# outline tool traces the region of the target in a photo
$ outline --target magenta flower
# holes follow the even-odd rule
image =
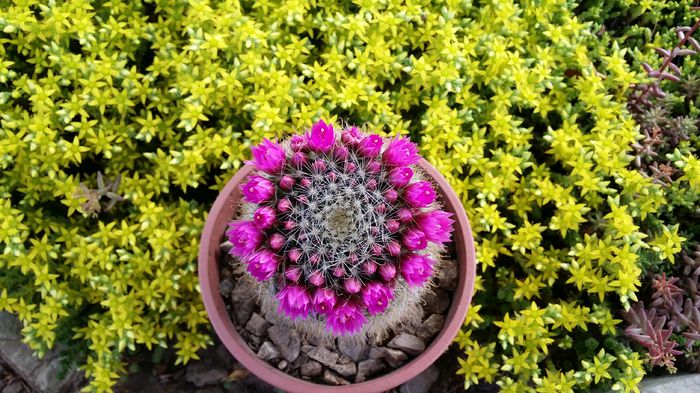
[[[253,214],[253,222],[261,229],[266,229],[270,228],[274,224],[276,217],[275,211],[272,207],[266,206],[260,206]]]
[[[258,169],[271,174],[276,174],[280,172],[285,164],[286,154],[283,148],[279,144],[272,142],[265,138],[262,143],[256,146],[251,147],[251,152],[253,156],[252,162]]]
[[[409,286],[416,286],[421,285],[430,279],[433,270],[432,266],[433,262],[429,257],[418,254],[405,254],[400,261],[400,265],[401,275]]]
[[[276,270],[279,262],[277,257],[273,252],[266,250],[261,250],[249,256],[246,260],[248,272],[259,281],[264,281],[272,277]]]
[[[246,201],[253,203],[259,203],[267,201],[273,197],[275,189],[274,184],[268,180],[258,175],[249,176],[249,181],[240,187]]]
[[[337,299],[335,293],[332,289],[324,288],[316,288],[313,298],[313,302],[314,310],[318,313],[322,314],[326,314],[332,310],[335,306]]]
[[[413,176],[413,170],[409,167],[398,167],[393,169],[389,172],[389,176],[388,181],[392,186],[397,188],[401,188],[405,186],[409,183]]]
[[[232,255],[239,257],[244,257],[254,252],[262,243],[264,238],[264,234],[257,226],[250,222],[246,221],[235,221],[229,224],[229,228],[226,234],[229,240],[232,244],[232,249],[228,252]]]
[[[411,142],[408,138],[402,137],[397,137],[390,142],[383,154],[383,159],[386,164],[396,166],[414,165],[420,160],[420,156],[418,154],[418,148],[416,144]]]
[[[349,300],[344,303],[336,306],[329,314],[326,321],[327,328],[340,335],[353,334],[359,332],[364,324],[366,319],[361,309],[354,303]]]
[[[381,313],[387,308],[389,303],[393,298],[393,291],[388,287],[386,285],[379,282],[371,282],[366,284],[362,291],[362,300],[367,309],[370,314],[375,315]]]
[[[290,191],[294,185],[295,181],[293,177],[285,175],[286,176],[282,176],[279,182],[279,184],[280,188],[286,191]]]
[[[363,138],[359,144],[358,150],[362,156],[369,157],[374,157],[378,156],[381,150],[383,143],[381,136],[374,134],[368,136]]]
[[[419,214],[414,218],[418,226],[423,232],[427,240],[437,243],[444,243],[450,241],[450,236],[453,231],[452,224],[455,222],[450,218],[452,214],[439,210]]]
[[[322,120],[320,120],[312,126],[308,140],[308,146],[313,150],[319,152],[329,152],[335,143],[335,137],[332,124],[327,124]]]
[[[279,250],[285,245],[286,241],[285,236],[279,233],[272,233],[274,234],[270,235],[268,240],[269,242],[270,248],[276,251]]]
[[[278,311],[285,314],[293,320],[298,318],[305,319],[310,311],[312,305],[310,296],[303,286],[295,285],[288,285],[281,290],[276,296],[279,301],[279,306]]]
[[[358,128],[353,126],[348,129],[344,130],[341,134],[341,138],[342,142],[348,145],[355,145],[363,139],[363,135]]]
[[[288,279],[295,282],[298,282],[302,274],[302,270],[297,267],[290,267],[284,272],[284,276]]]
[[[405,188],[404,197],[407,203],[412,206],[418,208],[427,207],[436,200],[436,192],[428,181],[422,181],[410,184]]]
[[[412,228],[404,231],[402,238],[402,242],[405,247],[409,250],[424,250],[427,246],[427,241],[424,233],[418,229]]]
[[[385,264],[379,267],[379,274],[382,279],[386,281],[391,281],[396,275],[396,268],[393,264],[389,263],[385,263]]]
[[[325,279],[323,274],[321,271],[317,271],[313,273],[308,277],[308,281],[314,285],[314,286],[318,287],[322,286],[325,282]]]

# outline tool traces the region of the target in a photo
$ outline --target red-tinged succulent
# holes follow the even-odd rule
[[[450,214],[438,209],[437,194],[431,183],[422,179],[422,170],[416,165],[420,159],[416,145],[403,136],[387,140],[376,134],[366,134],[355,127],[338,130],[332,125],[319,120],[306,134],[296,135],[281,143],[266,140],[252,149],[254,172],[240,188],[250,216],[232,221],[227,234],[232,245],[231,254],[241,259],[254,279],[268,284],[277,301],[279,313],[293,320],[310,318],[315,321],[325,321],[326,330],[337,335],[358,333],[369,318],[383,313],[394,304],[396,288],[425,287],[431,278],[444,243],[450,241],[453,223]]]

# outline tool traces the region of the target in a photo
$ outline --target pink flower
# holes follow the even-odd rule
[[[332,124],[327,124],[322,120],[320,120],[312,126],[308,140],[308,144],[311,149],[318,152],[329,152],[335,143],[335,137]]]
[[[364,324],[366,319],[361,309],[355,303],[348,301],[344,303],[336,306],[328,315],[326,321],[328,330],[331,330],[337,334],[341,335],[352,334],[359,332]]]
[[[289,258],[291,261],[296,263],[299,259],[300,258],[302,253],[300,249],[296,248],[289,250],[289,252],[287,254]]]
[[[381,150],[383,143],[382,137],[376,134],[372,134],[362,139],[359,144],[358,149],[360,154],[366,157],[374,157],[378,156]]]
[[[262,242],[264,237],[262,232],[254,223],[247,221],[234,221],[229,224],[229,228],[226,234],[233,246],[229,252],[232,255],[239,257],[243,257],[253,253]]]
[[[296,168],[300,168],[304,166],[308,160],[307,156],[303,153],[301,152],[297,152],[292,155],[292,156],[290,160],[292,165]]]
[[[278,263],[278,257],[272,252],[268,250],[261,250],[251,255],[246,261],[248,272],[259,281],[264,281],[270,279],[277,269]]]
[[[436,210],[430,212],[418,214],[415,218],[415,220],[418,226],[424,233],[427,240],[437,243],[444,243],[450,241],[450,236],[453,231],[452,224],[455,222],[450,218],[453,214],[440,210]]]
[[[420,156],[418,154],[418,150],[417,145],[411,142],[408,138],[402,137],[397,137],[390,142],[383,154],[384,162],[389,165],[398,166],[402,166],[415,164],[420,160]]]
[[[385,222],[386,229],[393,233],[394,232],[398,231],[400,227],[400,225],[399,221],[395,220],[389,220]]]
[[[362,268],[366,275],[373,275],[377,268],[377,266],[374,262],[370,261],[366,261],[363,265]]]
[[[282,176],[279,182],[279,187],[286,191],[287,191],[291,190],[295,183],[295,179],[292,177],[287,175],[283,175],[285,176]]]
[[[305,147],[307,142],[305,136],[299,135],[293,135],[290,139],[290,143],[291,149],[295,152],[297,152],[301,150]]]
[[[310,297],[305,288],[302,286],[292,284],[283,288],[276,296],[279,301],[279,306],[278,311],[285,314],[293,320],[300,318],[305,319],[307,316],[312,306]]]
[[[391,203],[395,202],[398,198],[398,194],[396,190],[392,189],[386,189],[388,190],[384,191],[383,195],[386,200]]]
[[[391,240],[387,245],[386,247],[389,254],[393,256],[397,256],[400,255],[401,249],[401,248],[398,242],[394,240]]]
[[[259,203],[267,201],[274,195],[275,189],[274,184],[268,180],[258,175],[249,176],[249,181],[240,187],[246,201],[253,203]]]
[[[429,257],[418,254],[407,254],[402,257],[400,261],[400,268],[402,276],[409,286],[414,286],[421,285],[430,279],[433,270],[432,266],[433,262]]]
[[[348,145],[352,145],[356,144],[361,141],[363,137],[361,133],[358,128],[354,126],[350,128],[345,130],[341,133],[341,139],[344,144]]]
[[[387,307],[389,303],[393,298],[393,291],[388,287],[386,285],[379,282],[371,282],[366,284],[362,291],[362,300],[367,309],[370,314],[375,315],[384,311]]]
[[[409,167],[398,167],[391,170],[388,176],[388,180],[391,185],[396,188],[401,188],[405,186],[409,183],[413,176],[413,170]]]
[[[400,222],[405,223],[409,222],[412,220],[413,216],[410,210],[405,208],[402,208],[397,211],[397,217]]]
[[[277,206],[277,210],[284,213],[290,211],[292,207],[292,205],[289,199],[287,198],[283,198],[278,201]]]
[[[325,283],[325,279],[323,273],[320,271],[315,271],[308,277],[308,281],[315,286],[319,287],[323,285]]]
[[[404,198],[408,204],[416,208],[425,207],[434,202],[436,198],[436,192],[428,181],[422,181],[409,184],[405,189]]]
[[[424,250],[427,246],[427,241],[424,233],[418,229],[412,228],[407,230],[403,232],[402,241],[403,245],[409,250]]]
[[[262,206],[255,210],[253,217],[253,222],[261,229],[266,229],[270,228],[274,224],[276,217],[275,211],[272,207],[266,206]]]
[[[325,314],[331,311],[335,306],[337,299],[335,293],[332,289],[324,288],[317,288],[314,294],[313,299],[313,305],[316,312],[321,314]]]
[[[342,161],[343,160],[347,159],[349,155],[349,151],[347,147],[343,146],[339,146],[334,150],[334,154],[337,159]]]
[[[283,148],[279,144],[272,142],[265,138],[262,143],[256,146],[251,147],[251,152],[253,156],[252,162],[258,169],[271,174],[276,174],[280,172],[284,166],[286,158],[286,154]]]
[[[346,279],[344,282],[344,287],[347,293],[352,294],[354,294],[360,292],[361,288],[361,283],[356,278],[352,277],[353,278]]]
[[[285,236],[279,233],[272,233],[274,234],[270,235],[268,240],[269,242],[270,248],[274,250],[279,250],[285,245],[286,241]]]
[[[381,276],[383,280],[387,281],[391,281],[396,275],[396,268],[393,264],[389,263],[385,263],[385,264],[379,267],[379,275]]]

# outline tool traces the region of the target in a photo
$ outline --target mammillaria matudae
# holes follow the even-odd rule
[[[430,182],[419,178],[418,147],[406,137],[387,139],[375,134],[365,134],[354,126],[338,131],[332,125],[319,120],[306,134],[293,136],[281,144],[267,140],[251,148],[253,159],[249,162],[256,168],[241,187],[243,198],[252,212],[249,219],[239,219],[230,223],[227,235],[232,245],[230,253],[241,260],[255,280],[271,283],[280,312],[292,320],[305,319],[312,315],[325,321],[326,329],[336,335],[354,334],[361,330],[368,317],[383,313],[394,299],[396,285],[403,282],[409,287],[425,286],[430,281],[438,254],[428,251],[430,242],[439,250],[450,240],[453,221],[450,214],[438,209],[436,192]]]

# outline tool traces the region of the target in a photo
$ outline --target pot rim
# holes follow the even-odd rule
[[[217,197],[208,215],[201,238],[198,259],[198,272],[200,283],[200,290],[207,313],[217,335],[229,351],[244,367],[264,381],[289,393],[360,392],[371,393],[389,390],[415,377],[436,361],[453,341],[463,324],[472,298],[476,273],[476,263],[474,243],[469,221],[459,198],[447,181],[428,161],[422,158],[418,164],[433,180],[437,185],[445,210],[454,213],[454,240],[459,268],[459,280],[457,289],[453,292],[451,304],[442,329],[422,353],[409,362],[388,374],[359,383],[341,386],[323,385],[310,382],[294,377],[280,370],[258,357],[239,334],[228,313],[219,289],[219,272],[218,265],[220,240],[233,212],[233,202],[240,199],[239,185],[253,170],[253,166],[244,165],[228,182]],[[230,210],[230,215],[221,213]]]

